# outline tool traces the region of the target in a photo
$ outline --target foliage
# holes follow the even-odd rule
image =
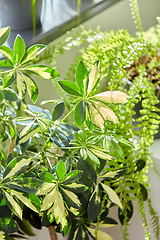
[[[131,200],[135,199],[137,192],[146,200],[146,189],[143,181],[139,181],[139,177],[145,166],[145,160],[136,159],[132,156],[135,152],[133,144],[127,136],[130,132],[129,128],[122,131],[117,131],[123,127],[119,110],[125,104],[130,104],[131,100],[125,92],[111,90],[98,93],[97,88],[103,76],[100,71],[100,60],[94,61],[89,70],[81,60],[76,69],[76,81],[62,80],[57,81],[62,90],[74,98],[68,112],[63,101],[57,101],[52,112],[35,105],[38,96],[38,87],[32,78],[31,73],[36,74],[40,77],[54,81],[60,76],[55,69],[39,64],[31,64],[46,47],[43,45],[35,45],[26,50],[24,41],[19,34],[15,40],[13,50],[3,45],[9,36],[9,28],[2,28],[0,32],[0,50],[5,59],[0,61],[0,74],[1,78],[0,97],[1,118],[0,125],[1,154],[0,177],[0,226],[1,236],[7,239],[26,238],[23,234],[34,235],[30,225],[39,229],[43,226],[56,226],[56,231],[62,233],[65,237],[70,231],[69,240],[76,239],[113,239],[110,235],[98,228],[114,226],[118,223],[108,216],[109,209],[114,206],[119,208],[119,217],[122,224],[128,221],[132,214],[133,208],[125,209],[126,203],[131,204]],[[34,105],[24,103],[27,91]],[[126,190],[126,185],[130,186],[131,190]],[[135,188],[135,196],[130,196],[133,192]],[[72,125],[68,120],[72,118]],[[134,176],[130,183],[130,176]]]

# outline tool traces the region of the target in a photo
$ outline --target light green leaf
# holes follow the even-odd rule
[[[99,166],[100,164],[100,162],[96,155],[93,153],[92,154],[92,150],[91,152],[88,148],[87,151],[87,152],[90,159],[93,163]]]
[[[122,149],[117,142],[118,141],[116,141],[113,139],[111,139],[112,146],[114,151],[118,158],[119,156],[120,159],[124,159],[124,154]]]
[[[111,156],[103,152],[103,149],[99,148],[97,148],[97,149],[93,147],[94,148],[90,148],[90,151],[96,155],[96,156],[105,160],[111,160]]]
[[[15,60],[15,57],[13,52],[9,47],[5,46],[1,46],[0,49],[1,52],[3,56],[13,64],[14,64]]]
[[[60,182],[61,179],[62,180],[66,173],[66,167],[63,161],[61,159],[58,163],[56,170],[56,174]]]
[[[57,191],[55,187],[51,192],[46,195],[44,199],[41,207],[41,211],[44,211],[50,208],[53,204],[54,203],[57,196],[56,195],[58,191]]]
[[[21,99],[23,99],[26,93],[27,89],[27,87],[25,81],[23,79],[22,73],[18,72],[17,75],[17,86],[19,94]]]
[[[10,32],[10,27],[3,27],[5,28],[1,28],[0,31],[0,45],[4,44],[7,40],[9,38]]]
[[[22,59],[25,53],[26,48],[25,43],[22,37],[21,37],[18,33],[14,42],[14,49],[15,59],[15,63],[18,64]]]
[[[84,62],[80,61],[77,67],[76,72],[76,80],[79,87],[82,93],[84,92],[84,81],[87,80],[88,74],[88,72],[86,66],[82,63]]]
[[[45,45],[41,44],[37,44],[35,45],[34,45],[29,48],[28,48],[22,61],[22,64],[26,64],[27,62],[34,61],[38,56],[46,47]]]
[[[59,77],[59,76],[58,72],[54,69],[53,68],[41,65],[33,65],[29,66],[23,69],[31,72],[32,72],[43,78],[48,79],[53,79]]]
[[[65,108],[64,102],[59,102],[54,108],[52,114],[52,120],[54,121],[61,117],[64,112]]]
[[[12,85],[16,80],[16,73],[13,71],[15,70],[7,72],[4,78],[3,85],[3,89]]]
[[[113,240],[113,238],[107,233],[100,230],[98,230],[97,239],[100,240]],[[88,229],[94,237],[95,234],[95,229],[88,227]]]
[[[21,76],[25,82],[27,86],[27,89],[29,96],[33,102],[34,103],[36,103],[38,96],[38,88],[36,84],[32,78],[26,74],[23,73]]]
[[[84,122],[86,113],[85,104],[85,103],[82,99],[81,101],[77,103],[75,110],[75,120],[79,128],[81,128]]]
[[[31,158],[27,157],[23,158],[25,157],[16,157],[18,158],[14,158],[12,161],[11,160],[7,166],[3,175],[3,179],[12,177],[13,176],[19,173],[19,171],[20,171],[30,164],[31,160]]]
[[[118,196],[113,189],[112,189],[108,186],[102,183],[101,184],[103,188],[107,194],[110,201],[116,204],[121,208],[122,208],[122,205]]]
[[[62,196],[60,192],[56,189],[54,201],[54,206],[53,210],[54,208],[54,213],[55,219],[57,224],[61,222],[65,216],[66,215],[65,213],[65,209]]]
[[[32,204],[31,199],[27,199],[27,197],[25,197],[25,193],[21,193],[14,190],[11,190],[12,195],[14,195],[21,201],[29,208],[33,210],[35,212],[39,213],[38,209]],[[33,196],[34,195],[34,200],[35,202],[35,199],[38,204],[38,206],[40,206],[40,202],[37,196],[36,195],[32,194],[32,198]]]
[[[45,195],[49,193],[50,191],[51,193],[51,189],[52,191],[55,186],[55,184],[53,183],[44,183],[38,190],[36,194],[37,195]]]
[[[5,96],[3,92],[1,90],[0,92],[0,105],[3,104],[4,100],[5,100]]]
[[[21,208],[11,195],[5,191],[5,193],[4,191],[5,197],[7,199],[5,199],[9,208],[11,209],[11,211],[21,219],[22,219],[22,209]]]

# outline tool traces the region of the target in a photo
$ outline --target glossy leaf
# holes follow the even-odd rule
[[[133,214],[133,205],[131,201],[128,201],[127,204],[129,206],[126,210],[127,214],[127,222],[132,218]],[[118,216],[120,221],[122,225],[124,224],[125,216],[125,215],[122,210],[122,209],[119,208],[118,211]]]
[[[111,139],[112,146],[115,153],[117,157],[121,158],[119,159],[124,159],[124,154],[121,147],[119,145],[114,139]]]
[[[108,240],[113,240],[113,238],[107,233],[100,230],[99,229],[97,234],[98,240],[105,240],[103,239]],[[88,229],[90,233],[94,236],[95,234],[95,229],[89,227]]]
[[[7,204],[7,205],[13,213],[21,219],[22,219],[22,210],[20,206],[19,205],[9,193],[5,191],[4,193],[4,197]]]
[[[89,94],[93,89],[94,91],[94,89],[97,85],[99,81],[100,75],[100,61],[98,61],[94,63],[91,68],[89,75],[89,80],[87,92]]]
[[[27,90],[27,86],[23,78],[23,77],[22,73],[18,72],[17,75],[17,88],[21,99],[23,99],[26,94]]]
[[[96,183],[97,179],[97,175],[95,170],[91,164],[87,161],[79,161],[77,164],[79,170],[81,170],[85,173],[82,175],[82,179],[84,174],[85,175],[89,176],[91,180],[95,183]]]
[[[101,209],[101,191],[99,187],[99,185],[97,185],[89,200],[88,209],[88,216],[91,222],[96,220],[96,219],[100,213]]]
[[[88,188],[88,187],[82,184],[74,182],[75,183],[67,184],[63,185],[65,184],[61,184],[61,186],[65,189],[69,190],[76,193],[81,193],[87,190]]]
[[[127,167],[122,168],[118,169],[115,171],[108,171],[101,176],[107,180],[114,179],[115,179],[120,177],[126,174],[127,170]]]
[[[87,152],[90,159],[95,165],[99,166],[100,164],[100,162],[98,158],[93,152],[88,149],[87,148]]]
[[[87,81],[88,76],[88,72],[86,67],[82,61],[80,61],[77,67],[76,72],[76,80],[79,87],[82,93],[84,92],[84,82]]]
[[[10,178],[12,176],[19,174],[28,166],[31,161],[31,158],[30,158],[26,156],[25,157],[23,156],[24,157],[19,157],[15,158],[10,162],[9,163],[7,166],[3,175],[4,178]]]
[[[0,31],[0,45],[4,44],[7,40],[9,38],[10,32],[10,27],[3,27],[5,28],[1,28]]]
[[[83,173],[82,171],[74,170],[70,172],[63,178],[63,179],[62,183],[65,184],[70,184],[74,182],[75,182],[80,179]]]
[[[54,121],[61,117],[63,115],[65,108],[64,102],[59,102],[54,108],[52,114],[52,120]]]
[[[66,167],[63,161],[60,160],[58,163],[56,170],[56,174],[59,181],[63,179],[66,173]]]
[[[7,73],[6,74],[4,78],[3,85],[3,89],[9,87],[10,86],[16,81],[17,75],[14,71],[11,71]]]
[[[140,160],[136,160],[134,163],[136,164],[136,170],[134,171],[138,172],[136,171],[141,171],[146,165],[146,161],[145,161],[141,159],[138,159]]]
[[[12,64],[8,61],[4,60],[1,60],[0,63],[0,70],[4,71],[8,70],[12,70],[11,69],[13,70],[13,68]]]
[[[76,105],[75,112],[75,120],[79,128],[81,128],[85,120],[86,111],[85,108],[85,103],[83,100],[81,101]]]
[[[10,234],[8,233],[13,233],[17,231],[18,231],[18,226],[16,222],[12,219],[5,217],[7,218],[0,218],[0,230],[5,231],[3,232]]]
[[[50,208],[53,204],[55,200],[57,192],[56,188],[54,188],[51,192],[46,195],[44,199],[41,207],[41,211],[44,211]]]
[[[21,220],[18,218],[16,218],[16,223],[17,221],[18,225],[23,232],[29,236],[35,236],[35,235],[31,227],[31,226],[26,219]]]
[[[29,96],[33,102],[34,103],[36,103],[38,96],[38,88],[35,82],[31,77],[26,74],[22,74],[21,76],[25,82],[27,87],[27,91],[29,95]]]
[[[80,202],[76,194],[71,191],[67,190],[68,189],[61,188],[62,192],[62,194],[65,200],[69,206],[75,208],[79,208],[80,206]]]
[[[42,172],[44,173],[40,173],[39,176],[44,182],[52,183],[53,181],[53,183],[57,180],[55,178],[51,173],[47,172]]]
[[[18,101],[18,95],[13,89],[9,88],[6,88],[3,90],[2,91],[5,96],[5,99],[9,101]]]
[[[46,79],[53,79],[59,77],[59,76],[58,72],[54,69],[53,68],[42,65],[33,65],[29,66],[23,69],[31,72],[32,72],[36,74],[40,77]]]
[[[68,93],[69,94],[79,96],[81,96],[81,93],[79,88],[74,82],[67,80],[59,80],[58,82],[64,91]]]
[[[34,61],[39,55],[44,49],[45,51],[46,46],[42,44],[38,44],[34,45],[27,49],[27,50],[22,61],[22,64],[25,64],[31,61]]]
[[[22,37],[18,34],[16,37],[15,41],[14,42],[14,49],[15,59],[15,63],[18,64],[22,59],[25,53],[26,49],[25,43]]]
[[[63,200],[62,196],[59,191],[56,190],[56,192],[54,202],[54,207],[53,205],[54,209],[54,213],[55,219],[57,223],[57,224],[61,222],[65,217],[65,209]]]
[[[45,195],[51,192],[51,189],[52,191],[55,186],[55,183],[45,183],[47,182],[43,183],[44,184],[39,187],[37,193],[36,191],[36,195]]]
[[[10,62],[11,62],[13,65],[15,61],[15,57],[13,52],[9,47],[5,46],[1,46],[0,49],[0,51],[5,58]]]
[[[121,208],[122,208],[122,205],[119,199],[119,198],[113,189],[112,189],[108,186],[102,183],[101,184],[107,195],[110,201],[116,204]]]

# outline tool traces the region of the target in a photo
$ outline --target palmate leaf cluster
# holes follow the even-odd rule
[[[157,51],[156,45],[146,41],[142,38],[131,37],[128,32],[123,30],[101,32],[98,28],[96,31],[90,30],[86,31],[83,27],[80,32],[74,31],[70,33],[71,36],[67,38],[65,42],[59,44],[55,49],[52,61],[53,66],[56,66],[56,59],[58,55],[77,46],[81,46],[79,53],[74,62],[71,66],[67,75],[67,79],[74,81],[76,63],[82,58],[85,66],[89,68],[91,64],[100,58],[101,65],[101,77],[99,83],[94,91],[93,95],[108,90],[121,90],[130,96],[130,100],[125,104],[112,106],[119,120],[118,124],[112,124],[108,123],[108,132],[104,139],[103,144],[104,148],[114,150],[113,155],[116,153],[119,158],[119,162],[116,166],[111,160],[108,165],[112,167],[107,169],[109,173],[113,166],[118,167],[119,163],[123,165],[123,171],[127,165],[127,174],[117,182],[113,179],[112,186],[121,197],[123,208],[119,213],[122,229],[124,239],[129,239],[128,228],[129,224],[128,221],[132,218],[133,212],[133,200],[137,200],[143,221],[146,235],[146,239],[150,239],[150,234],[143,201],[149,201],[148,198],[150,187],[147,183],[147,173],[149,168],[152,164],[151,154],[148,149],[154,143],[154,136],[158,133],[160,120],[159,113],[159,109],[157,105],[159,101],[156,95],[155,87],[154,83],[150,81],[147,72],[146,66],[140,64],[137,69],[138,75],[131,83],[130,76],[126,69],[132,66],[133,62],[137,62],[141,56],[145,56],[154,58],[149,66],[154,76],[156,67],[159,62],[156,57]],[[128,149],[122,147],[123,142],[118,142],[117,136],[123,136],[124,140],[128,140],[136,147]],[[159,233],[159,221],[155,212],[152,208],[151,215],[151,219],[154,219],[154,228]],[[69,96],[67,100],[70,104],[67,105],[68,108],[76,103]],[[133,10],[137,11],[137,1],[132,0]],[[139,28],[142,32],[141,22],[137,22]],[[155,233],[156,239],[159,239],[159,235]],[[81,148],[82,154],[86,154]],[[87,46],[82,44],[87,42]],[[116,141],[113,140],[116,135]],[[139,105],[140,109],[136,110]],[[137,16],[136,21],[139,21]],[[149,202],[150,210],[151,206]]]
[[[136,180],[132,182],[131,187],[137,186],[145,191],[143,184],[137,183],[137,176],[145,165],[143,160],[133,162],[132,169],[128,163],[127,155],[134,150],[134,146],[129,139],[125,139],[127,132],[123,135],[115,132],[113,128],[119,128],[119,112],[114,110],[116,105],[122,106],[129,101],[127,94],[120,91],[106,91],[97,94],[96,89],[101,78],[99,59],[92,64],[90,70],[81,60],[76,69],[76,81],[59,80],[58,84],[66,94],[75,97],[69,113],[66,109],[63,101],[57,101],[52,112],[35,105],[25,104],[26,90],[34,104],[38,96],[38,88],[30,74],[34,73],[43,78],[55,80],[59,75],[53,68],[40,65],[31,65],[32,61],[36,59],[41,51],[46,47],[42,45],[35,45],[26,50],[22,37],[18,35],[15,40],[13,50],[3,45],[9,36],[9,28],[2,28],[0,32],[0,50],[5,59],[0,61],[1,86],[1,99],[0,106],[1,110],[0,141],[5,150],[1,150],[0,181],[0,229],[2,237],[8,239],[25,238],[24,234],[33,235],[30,225],[39,229],[43,226],[56,225],[56,231],[62,233],[65,237],[69,232],[69,240],[76,239],[113,239],[110,235],[98,228],[114,226],[118,223],[108,215],[110,207],[116,206],[119,210],[119,217],[122,224],[129,219],[123,214],[124,204],[126,200],[125,193],[124,183],[128,181],[128,175],[134,174]],[[72,118],[72,124],[68,124],[68,117]]]

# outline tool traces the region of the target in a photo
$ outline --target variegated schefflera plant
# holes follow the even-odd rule
[[[76,73],[76,83],[65,80],[57,81],[66,93],[74,96],[74,105],[70,112],[66,112],[64,102],[57,100],[52,113],[48,110],[35,105],[25,104],[24,98],[27,91],[34,104],[38,97],[38,87],[29,73],[34,73],[43,78],[53,79],[59,76],[56,70],[46,66],[31,64],[46,47],[42,45],[35,45],[26,50],[23,38],[19,34],[15,40],[13,50],[3,45],[9,37],[9,28],[2,28],[0,32],[0,50],[5,59],[0,61],[0,75],[1,79],[0,92],[0,105],[1,111],[0,118],[0,130],[1,150],[0,185],[0,234],[7,239],[23,238],[23,233],[33,235],[30,225],[39,229],[43,226],[56,226],[56,231],[62,233],[64,237],[69,233],[69,240],[84,239],[113,239],[108,233],[99,230],[100,227],[109,227],[118,223],[108,216],[109,208],[115,204],[121,212],[123,208],[120,199],[120,194],[117,190],[117,181],[127,174],[127,163],[124,164],[126,154],[133,146],[130,142],[110,130],[110,124],[118,124],[118,119],[112,108],[112,104],[123,104],[127,102],[127,95],[119,91],[108,91],[94,95],[94,91],[100,79],[100,61],[95,62],[89,71],[81,61],[78,66]],[[2,150],[6,142],[7,151]],[[24,112],[24,116],[16,114]],[[68,121],[72,118],[72,124]],[[123,149],[125,147],[125,155]]]

